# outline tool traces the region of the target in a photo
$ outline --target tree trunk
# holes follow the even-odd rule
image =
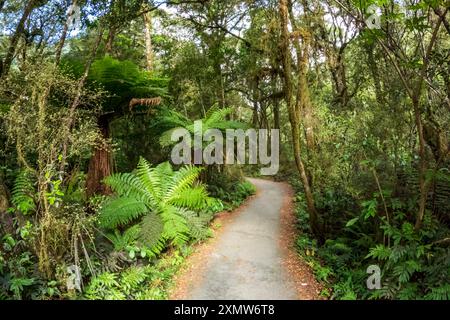
[[[371,72],[375,88],[375,93],[377,100],[378,103],[382,106],[384,106],[385,102],[385,98],[382,89],[381,82],[381,78],[378,70],[378,66],[375,61],[375,58],[373,53],[374,49],[374,45],[372,44],[366,48],[368,63],[369,68]]]
[[[274,119],[274,129],[280,129],[280,113],[279,102],[280,101],[276,100],[273,107]]]
[[[419,187],[420,193],[419,206],[419,210],[417,214],[415,227],[416,231],[420,229],[424,218],[427,196],[426,173],[427,165],[426,167],[425,150],[425,143],[423,125],[421,113],[419,103],[418,97],[414,97],[412,100],[415,118],[416,126],[418,131],[419,145]]]
[[[291,1],[288,1],[288,20],[290,16],[293,31],[292,38],[297,57],[297,84],[296,107],[296,112],[302,114],[302,122],[304,126],[307,148],[308,153],[314,152],[316,143],[315,142],[313,115],[312,104],[311,104],[309,88],[307,75],[308,71],[309,55],[311,36],[308,30],[298,28],[296,23]],[[303,7],[306,8],[307,4],[303,2]],[[307,16],[305,16],[305,21],[309,20]],[[302,39],[300,44],[300,38]]]
[[[313,113],[309,90],[307,75],[308,69],[308,63],[309,57],[308,53],[309,49],[309,40],[306,36],[303,41],[303,45],[298,48],[302,51],[297,53],[298,57],[298,75],[297,108],[297,112],[301,112],[303,117],[303,122],[305,129],[305,134],[307,146],[307,150],[313,152],[315,149],[314,123],[313,122]]]
[[[290,38],[288,28],[289,19],[288,18],[288,13],[287,0],[279,0],[279,9],[281,21],[281,48],[280,52],[282,56],[282,62],[284,73],[285,98],[288,110],[293,143],[293,148],[296,165],[303,184],[308,210],[311,229],[313,233],[319,240],[323,238],[321,225],[318,220],[318,214],[315,207],[314,198],[311,190],[309,181],[301,155],[300,124],[300,119],[299,110],[296,110],[296,104],[293,100],[293,86],[291,70],[292,61],[291,60],[291,53],[289,43]]]
[[[327,50],[328,51],[327,58],[327,64],[330,71],[333,86],[335,97],[335,101],[340,107],[345,108],[349,101],[349,95],[347,83],[346,70],[344,62],[344,52],[342,48],[339,49],[331,45]]]
[[[86,186],[86,193],[88,197],[97,194],[108,194],[112,191],[102,182],[105,178],[111,175],[112,171],[112,160],[111,147],[109,143],[110,135],[110,118],[107,114],[99,117],[98,121],[98,125],[102,136],[102,140],[96,148],[90,160],[87,177]]]
[[[117,27],[113,24],[111,24],[108,34],[105,46],[105,52],[106,54],[111,56],[113,52],[113,45],[116,34]]]
[[[61,54],[64,46],[68,31],[69,27],[68,19],[66,19],[61,37],[56,50],[55,57],[55,64],[58,65],[59,65],[61,57]],[[72,3],[72,5],[74,8],[77,4],[77,0],[73,0]]]
[[[275,97],[273,100],[273,105],[274,129],[280,129],[281,125],[280,124],[280,101],[278,97]],[[272,81],[272,90],[274,93],[277,92],[277,88],[276,84],[277,78],[276,76],[272,76],[271,83]]]
[[[23,13],[14,33],[11,38],[9,47],[5,58],[3,64],[1,77],[4,77],[8,75],[16,50],[17,45],[19,41],[21,34],[24,32],[25,24],[28,18],[33,10],[35,6],[35,0],[30,0],[26,5]]]
[[[259,128],[261,127],[261,123],[259,119],[259,105],[260,97],[258,89],[259,85],[258,78],[256,77],[252,77],[251,79],[252,87],[253,95],[252,93],[253,105],[253,115],[252,120],[253,126]]]
[[[153,51],[153,47],[151,38],[152,28],[152,19],[151,12],[145,12],[143,16],[144,20],[145,31],[145,35],[146,57],[146,67],[148,71],[152,71],[154,67]]]

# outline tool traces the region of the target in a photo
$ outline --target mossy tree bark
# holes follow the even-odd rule
[[[292,138],[294,155],[297,169],[301,178],[305,194],[306,202],[309,215],[310,225],[313,234],[320,240],[323,236],[321,223],[320,224],[308,175],[302,157],[302,147],[300,131],[300,120],[301,113],[300,106],[305,106],[308,96],[304,92],[306,84],[306,75],[305,70],[298,70],[298,79],[296,99],[294,99],[294,86],[292,74],[292,59],[290,47],[290,36],[288,27],[289,23],[289,17],[288,0],[279,0],[279,9],[281,25],[281,39],[280,52],[282,56],[282,61],[283,69],[285,100],[287,105],[291,127]],[[297,55],[302,55],[298,51]],[[303,61],[300,57],[299,61]]]

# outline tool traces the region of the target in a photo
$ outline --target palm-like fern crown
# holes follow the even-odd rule
[[[182,167],[179,171],[174,171],[168,162],[152,167],[145,159],[141,158],[137,170],[133,173],[126,173],[118,174],[108,177],[105,182],[114,190],[117,196],[109,200],[104,207],[100,215],[100,223],[104,228],[114,229],[120,226],[125,226],[142,217],[140,238],[146,246],[161,249],[164,241],[168,240],[177,245],[187,242],[189,235],[188,220],[197,215],[193,212],[206,208],[213,199],[209,197],[204,186],[195,183],[202,169],[191,166]]]
[[[172,131],[182,128],[188,130],[191,134],[195,134],[194,122],[176,111],[170,110],[164,110],[159,117],[155,124],[164,127],[165,131],[160,138],[160,144],[163,146],[169,146],[175,143],[171,139]],[[211,129],[225,130],[228,129],[243,129],[247,128],[247,125],[241,122],[229,120],[225,119],[234,111],[233,108],[228,108],[220,109],[218,105],[216,104],[208,110],[204,118],[198,120],[202,120],[202,134]]]
[[[97,60],[93,63],[88,77],[88,81],[90,85],[99,86],[106,90],[109,96],[105,101],[103,105],[103,109],[108,112],[113,111],[118,111],[118,109],[127,107],[131,98],[143,98],[162,97],[167,96],[168,79],[161,78],[153,76],[149,72],[141,70],[137,65],[130,61],[120,61],[108,56]],[[68,68],[70,72],[76,76],[81,76],[81,70],[80,66],[81,62],[74,58],[64,60],[66,68]]]

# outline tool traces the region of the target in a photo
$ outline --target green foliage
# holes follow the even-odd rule
[[[292,36],[288,40],[293,57],[305,57],[306,64],[291,62],[292,88],[302,89],[297,98],[310,98],[311,110],[300,100],[300,136],[292,137],[286,94],[290,94],[281,81],[287,75],[280,63],[287,55],[280,50],[280,12],[275,2],[250,1],[174,1],[172,8],[177,14],[165,14],[165,8],[154,10],[155,1],[83,1],[81,31],[66,38],[61,63],[56,60],[57,43],[53,36],[63,34],[67,1],[39,1],[27,17],[21,1],[13,0],[0,9],[0,20],[7,31],[0,38],[1,72],[6,71],[8,56],[12,58],[10,71],[0,76],[0,299],[57,299],[66,297],[65,281],[67,264],[80,266],[86,284],[92,274],[97,274],[87,286],[89,299],[166,299],[166,286],[181,258],[162,259],[165,266],[153,265],[169,245],[185,251],[190,241],[208,238],[207,225],[215,212],[239,206],[255,189],[227,166],[207,166],[200,179],[208,185],[199,184],[197,168],[186,167],[174,172],[167,163],[153,168],[141,160],[135,173],[114,175],[106,180],[116,194],[104,202],[102,197],[85,198],[84,181],[92,151],[108,145],[104,152],[113,153],[115,173],[133,171],[140,155],[156,164],[166,161],[171,131],[182,126],[194,134],[193,119],[202,119],[203,131],[247,128],[243,123],[252,123],[255,128],[280,128],[282,178],[292,178],[297,189],[298,250],[326,287],[320,294],[333,299],[449,299],[450,257],[448,245],[450,219],[448,142],[450,134],[448,51],[450,41],[444,13],[449,0],[392,1],[382,0],[352,0],[348,2],[288,2],[294,6],[289,15]],[[292,148],[293,137],[302,144],[300,155],[310,181],[324,239],[312,240],[301,180],[296,173]],[[150,9],[157,22],[151,31],[153,66],[143,69],[147,59],[141,12]],[[365,286],[367,265],[376,264],[382,268],[382,290],[368,291]],[[381,28],[356,27],[352,11],[365,21],[373,4],[379,8]],[[164,106],[154,112],[142,106],[129,110],[130,98],[149,98],[162,96]],[[424,220],[419,229],[416,224],[420,192],[427,197]],[[230,31],[222,28],[224,16],[237,21]],[[312,40],[302,42],[302,52],[295,52],[298,36]],[[111,128],[99,130],[99,120],[107,118]],[[311,129],[314,145],[304,139]],[[425,176],[426,190],[420,187],[420,176]],[[98,27],[107,32],[97,39]],[[97,230],[97,217],[105,230]],[[99,217],[97,210],[99,201],[103,206]],[[105,233],[112,245],[99,235]],[[82,75],[89,69],[85,84]],[[111,134],[111,142],[102,137]],[[425,141],[418,141],[420,131]]]
[[[153,255],[159,254],[165,247],[166,242],[176,246],[184,245],[189,239],[201,237],[206,226],[205,222],[199,214],[202,210],[206,209],[213,199],[209,197],[203,185],[195,183],[202,169],[195,167],[182,167],[178,171],[174,171],[168,162],[152,167],[145,159],[141,158],[137,170],[133,173],[116,174],[106,179],[106,183],[115,191],[116,195],[107,201],[103,207],[99,219],[101,226],[108,229],[113,229],[130,226],[134,223],[138,223],[140,231],[134,228],[132,234],[136,236],[134,239],[125,234],[128,244],[132,244],[136,239],[136,243],[148,248]]]
[[[379,244],[368,233],[373,222],[377,215],[378,207],[376,200],[362,201],[360,216],[349,220],[340,236],[334,239],[328,239],[321,247],[308,235],[309,229],[302,228],[304,232],[297,238],[297,249],[310,266],[318,280],[323,282],[331,292],[329,296],[333,299],[444,299],[448,293],[448,286],[445,279],[450,276],[449,270],[450,263],[449,250],[433,246],[428,239],[434,239],[443,232],[437,222],[429,216],[426,216],[424,225],[420,232],[415,231],[413,225],[407,221],[405,215],[394,212],[395,219],[388,224],[385,218],[380,219],[384,242]],[[382,290],[369,291],[364,284],[367,278],[366,269],[371,264],[379,265],[382,270]],[[299,226],[306,226],[308,217],[305,210],[303,197],[298,197],[297,208],[297,215],[299,219]],[[405,206],[397,199],[393,202],[395,208],[401,209]]]
[[[135,245],[137,239],[141,230],[140,226],[138,224],[125,230],[122,235],[119,230],[115,230],[114,233],[111,233],[107,234],[107,237],[111,242],[114,246],[114,250],[119,251],[125,250],[126,249],[131,246]]]
[[[136,239],[139,240],[138,244],[151,248],[159,248],[156,250],[160,251],[163,249],[160,239],[163,233],[164,229],[164,224],[160,216],[154,213],[148,213],[142,220],[141,224],[139,225],[140,229]]]
[[[254,186],[249,182],[236,175],[231,175],[220,173],[212,175],[208,184],[208,190],[213,197],[220,199],[223,203],[224,209],[228,210],[232,210],[240,205],[251,195],[255,194],[256,190]],[[219,212],[222,208],[218,208]]]
[[[450,298],[450,285],[448,284],[442,284],[444,285],[435,288],[431,288],[431,292],[429,292],[426,296],[425,294],[425,299],[430,300],[449,300]]]
[[[160,259],[156,265],[152,266],[132,266],[118,273],[105,272],[93,278],[87,286],[83,298],[91,300],[160,300],[168,298],[168,291],[172,284],[172,278],[179,269],[184,261],[184,259],[190,252],[183,250],[177,250],[168,253]]]
[[[194,121],[191,120],[185,117],[181,114],[175,111],[166,109],[160,113],[154,125],[163,127],[167,129],[160,137],[160,144],[164,147],[170,146],[177,143],[171,140],[172,131],[183,128],[193,135],[195,134],[194,127]],[[227,129],[244,129],[248,127],[243,123],[236,121],[227,120],[227,116],[229,116],[234,112],[234,108],[226,108],[222,109],[216,104],[208,110],[204,118],[200,119],[202,126],[202,132],[196,134],[202,134],[211,129],[216,129],[225,131]]]
[[[32,176],[32,173],[26,170],[23,170],[17,175],[12,193],[11,202],[15,206],[17,210],[26,215],[34,212],[36,208],[35,199],[36,189],[35,184],[35,180]]]
[[[149,73],[139,68],[136,64],[131,61],[120,61],[109,56],[96,60],[92,65],[88,78],[89,83],[93,86],[100,86],[109,93],[109,97],[103,102],[103,110],[107,112],[120,110],[124,111],[128,106],[129,101],[133,98],[144,98],[163,97],[167,95],[167,79],[155,77]],[[76,69],[80,62],[73,59],[65,60],[64,66],[72,73],[77,74]]]
[[[26,249],[30,246],[30,242],[35,231],[35,228],[29,221],[22,226],[17,226],[13,234],[5,234],[0,239],[0,300],[19,299],[50,299],[60,294],[57,281],[45,281],[39,273],[36,267],[37,257],[31,252]]]

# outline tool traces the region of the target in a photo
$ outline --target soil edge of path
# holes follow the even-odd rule
[[[322,300],[320,294],[323,288],[322,287],[315,278],[311,269],[303,259],[299,255],[296,250],[295,245],[298,234],[298,231],[296,227],[297,223],[294,207],[294,202],[295,192],[289,183],[285,182],[279,182],[282,186],[285,192],[280,214],[280,232],[279,243],[282,253],[283,260],[282,262],[285,269],[297,292],[298,300]]]

